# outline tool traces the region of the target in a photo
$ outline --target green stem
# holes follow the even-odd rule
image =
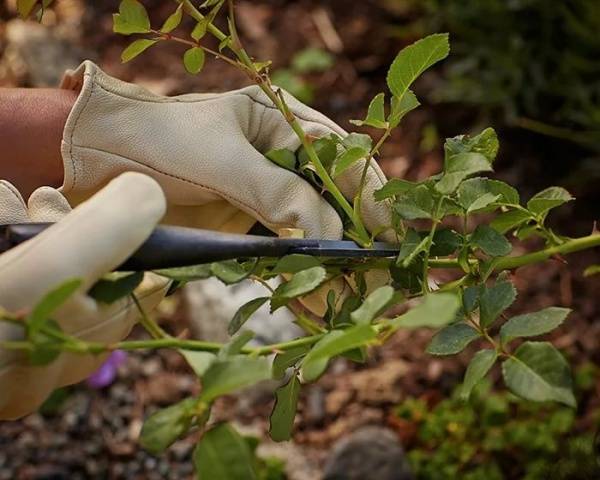
[[[551,246],[539,251],[515,257],[504,257],[499,259],[494,270],[514,269],[523,266],[544,261],[554,256],[572,253],[583,250],[595,247],[600,246],[600,234],[596,233],[591,235],[574,239],[570,239],[559,245]]]
[[[148,332],[153,338],[158,339],[163,338],[167,338],[170,336],[155,322],[149,317],[143,308],[135,294],[131,293],[131,297],[137,308],[140,314],[140,323]]]
[[[217,353],[225,345],[220,343],[181,339],[170,337],[166,338],[144,340],[124,341],[111,344],[105,344],[94,342],[77,341],[71,344],[64,344],[48,345],[47,348],[55,348],[62,351],[67,351],[80,354],[99,354],[117,350],[141,350],[169,348],[193,351],[203,351]],[[322,338],[324,334],[317,334],[285,342],[277,343],[255,348],[248,347],[242,348],[242,354],[269,355],[275,352],[289,350],[301,346],[313,345]],[[34,345],[27,341],[0,341],[0,349],[11,350],[34,350]]]
[[[432,226],[430,231],[427,237],[425,247],[425,255],[423,263],[423,290],[425,293],[429,293],[428,275],[429,270],[430,252],[433,243],[433,239],[437,229],[437,227],[441,221],[439,213],[445,197],[441,196],[435,208]]]

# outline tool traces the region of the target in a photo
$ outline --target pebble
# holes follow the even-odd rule
[[[334,444],[330,457],[325,466],[323,480],[413,480],[414,476],[412,474],[403,449],[395,434],[389,429],[373,426],[368,426],[360,429]]]

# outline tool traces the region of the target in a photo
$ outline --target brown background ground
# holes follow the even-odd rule
[[[144,478],[189,478],[192,442],[180,441],[168,454],[154,459],[135,446],[143,416],[152,408],[169,404],[198,389],[194,379],[178,355],[166,352],[156,356],[132,355],[112,388],[97,392],[82,386],[72,389],[70,398],[53,414],[31,416],[21,421],[0,424],[0,479]],[[412,21],[410,14],[388,9],[385,1],[271,1],[237,1],[240,29],[248,50],[258,58],[273,58],[275,69],[287,66],[293,53],[310,45],[332,50],[337,59],[332,70],[308,77],[316,92],[314,106],[347,128],[349,119],[361,116],[370,98],[384,88],[386,68],[402,44],[390,34],[392,25],[403,25]],[[46,15],[49,28],[14,20],[13,1],[0,0],[0,87],[54,85],[63,69],[88,56],[112,74],[126,80],[140,83],[159,93],[172,94],[194,91],[223,91],[246,85],[246,78],[221,62],[210,61],[201,76],[188,77],[180,63],[181,50],[167,45],[125,66],[118,59],[126,40],[112,35],[110,14],[117,9],[118,1],[90,2],[84,11],[82,0],[57,0],[56,12]],[[299,463],[298,478],[313,478],[331,443],[363,423],[389,424],[389,410],[408,395],[425,396],[435,402],[460,381],[468,355],[448,360],[428,358],[423,352],[429,333],[399,333],[389,344],[373,353],[368,363],[358,368],[339,361],[320,382],[304,389],[294,441],[298,450],[286,453]],[[599,263],[598,251],[569,256],[569,266],[555,261],[519,270],[514,277],[520,294],[510,313],[529,311],[551,305],[567,306],[575,310],[566,324],[552,338],[575,365],[590,361],[600,365],[598,342],[600,335],[599,279],[582,280],[582,271],[588,264]],[[474,113],[463,109],[427,105],[409,116],[406,123],[385,147],[380,164],[389,176],[427,177],[440,167],[441,144],[422,148],[423,129],[434,125],[442,137],[466,132],[473,125]],[[516,131],[500,130],[502,149],[497,168],[498,177],[517,185],[525,197],[550,184],[563,184],[570,168],[556,159],[565,153],[576,159],[572,147]],[[570,186],[580,200],[562,209],[552,218],[563,234],[575,236],[588,233],[598,215],[598,188]],[[264,430],[270,407],[269,398],[260,390],[248,400],[234,399],[222,403],[216,412],[220,418],[233,418],[259,432]],[[163,309],[165,320],[182,329],[187,323],[186,304],[179,296]],[[595,393],[580,404],[577,429],[593,428],[587,413],[599,405],[600,379]],[[164,19],[171,10],[170,2],[151,0],[145,2],[153,18]],[[439,72],[424,76],[417,91],[424,92],[438,80]]]

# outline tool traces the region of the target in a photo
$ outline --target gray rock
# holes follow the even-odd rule
[[[333,447],[331,456],[325,466],[323,480],[413,480],[414,476],[412,474],[403,449],[396,436],[390,429],[374,426],[370,426],[359,429],[351,435],[340,440]]]
[[[6,38],[7,44],[5,56],[9,67],[17,77],[22,77],[30,87],[57,87],[66,69],[74,69],[86,58],[92,58],[91,52],[82,49],[77,43],[77,39],[71,37],[65,32],[58,29],[52,29],[32,21],[24,21],[16,19],[7,23],[6,30]]]
[[[227,326],[240,306],[257,297],[265,296],[265,288],[255,282],[248,280],[232,286],[227,286],[216,279],[207,279],[186,285],[185,294],[189,312],[193,336],[201,340],[226,342],[229,338],[227,331]],[[300,336],[302,332],[293,322],[294,316],[284,308],[277,311],[273,314],[269,314],[269,305],[265,304],[253,315],[242,328],[253,331],[256,335],[253,342],[258,345],[262,345],[286,341]]]

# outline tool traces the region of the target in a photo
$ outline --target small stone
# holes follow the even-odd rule
[[[394,433],[388,429],[374,426],[368,426],[360,429],[348,437],[342,439],[334,445],[331,456],[325,467],[323,480],[413,480],[414,476],[412,474],[403,449]]]
[[[318,385],[314,385],[309,391],[308,389],[305,416],[305,417],[308,422],[312,424],[320,424],[325,418],[326,413],[325,402],[325,394],[323,388]]]

